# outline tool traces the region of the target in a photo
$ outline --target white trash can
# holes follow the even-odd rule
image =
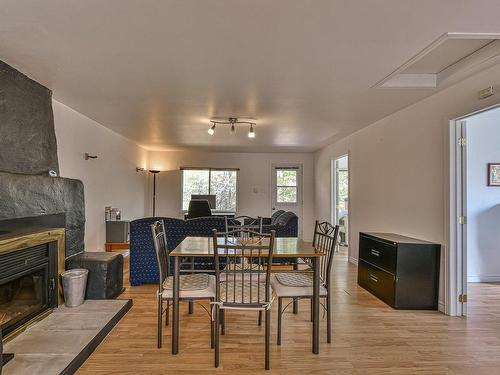
[[[80,305],[84,302],[85,295],[88,275],[88,269],[72,269],[61,273],[64,295],[65,305],[68,307],[76,307]]]

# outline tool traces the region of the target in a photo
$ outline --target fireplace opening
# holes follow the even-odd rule
[[[53,307],[57,306],[57,294],[55,278],[57,274],[57,242],[46,243],[46,244],[6,253],[0,255],[0,324],[3,336],[8,336],[9,334],[44,312]]]

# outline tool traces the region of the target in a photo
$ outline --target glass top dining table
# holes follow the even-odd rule
[[[319,302],[320,298],[319,291],[320,282],[319,271],[320,257],[324,255],[315,249],[312,242],[306,241],[299,238],[275,238],[275,242],[273,252],[273,257],[296,259],[301,258],[306,258],[310,259],[309,264],[312,269],[313,275],[313,296],[312,300],[313,310],[312,351],[315,354],[319,354],[319,310],[320,306]],[[214,246],[212,237],[196,237],[188,236],[169,254],[174,260],[173,297],[172,351],[172,354],[177,354],[179,346],[179,282],[181,259],[185,257],[214,257]],[[248,246],[249,238],[241,238],[241,246]],[[219,237],[218,240],[222,245],[227,240],[223,237]],[[232,242],[236,242],[235,248],[238,248],[237,241]],[[262,256],[268,256],[263,253]]]
[[[298,238],[275,238],[275,242],[273,252],[273,257],[286,258],[306,258],[321,257],[322,253],[317,252],[314,248],[312,243]],[[186,237],[169,255],[174,257],[207,256],[214,256],[213,241],[213,237]],[[231,242],[237,248],[240,242],[242,247],[251,244],[252,238],[241,238]],[[223,237],[218,237],[218,244],[224,244],[228,241]],[[267,256],[264,252],[261,256]]]

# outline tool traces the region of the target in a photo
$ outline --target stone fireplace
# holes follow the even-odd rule
[[[83,251],[85,220],[83,183],[76,179],[60,178],[52,106],[52,92],[0,60],[0,326],[4,337],[14,333],[27,322],[48,312],[60,302],[59,275],[65,268],[65,263],[68,258]]]

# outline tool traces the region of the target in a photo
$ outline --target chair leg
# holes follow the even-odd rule
[[[313,318],[313,298],[311,298],[310,301],[310,320],[312,323],[314,319]]]
[[[329,343],[330,344],[332,340],[332,324],[331,305],[331,298],[329,293],[328,292],[326,299],[326,303],[327,323],[327,343]]]
[[[277,341],[277,345],[281,345],[282,324],[282,298],[278,298],[278,322]]]
[[[259,311],[258,321],[258,325],[261,326],[262,324],[262,311]]]
[[[163,303],[162,296],[158,294],[158,316],[157,339],[157,347],[160,348],[162,347],[162,327],[163,323],[162,321]]]
[[[220,358],[219,357],[219,315],[220,309],[218,305],[214,305],[215,310],[214,333],[214,349],[215,367],[218,368],[219,366],[219,362]]]
[[[193,301],[189,301],[188,304],[188,314],[193,314],[194,310],[194,303]]]
[[[168,326],[169,326],[169,322],[170,318],[169,319],[170,313],[169,315],[170,309],[170,302],[168,299],[167,301],[166,314],[165,321],[165,325]]]
[[[265,369],[268,370],[270,369],[270,328],[271,312],[270,308],[265,311]]]
[[[213,315],[213,309],[216,307],[213,305],[211,305],[210,313],[211,313],[210,319],[211,325],[210,330],[211,328],[211,349],[214,349],[214,320],[212,319]],[[213,299],[210,299],[210,302],[213,302]]]
[[[220,319],[221,331],[221,335],[225,335],[225,310],[220,310]]]

